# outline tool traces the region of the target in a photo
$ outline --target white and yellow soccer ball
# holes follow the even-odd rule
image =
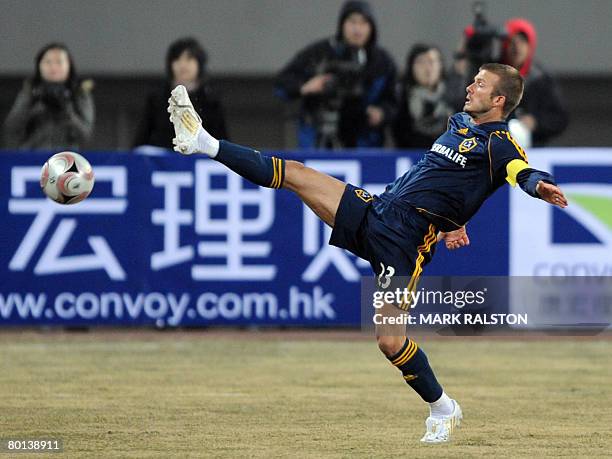
[[[42,168],[40,182],[41,187],[44,193],[51,199],[60,204],[75,204],[85,199],[92,191],[94,184],[94,175],[93,170],[89,162],[82,156],[73,152],[65,151],[56,154],[49,158]]]

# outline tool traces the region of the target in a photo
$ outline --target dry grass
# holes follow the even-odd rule
[[[296,341],[222,338],[202,340],[178,336],[174,339],[113,339],[107,336],[50,334],[0,339],[0,438],[48,436],[63,438],[66,457],[393,457],[605,457],[612,451],[612,341],[491,341],[470,339],[422,342],[447,392],[461,402],[466,420],[450,445],[428,446],[419,444],[427,409],[369,341]]]

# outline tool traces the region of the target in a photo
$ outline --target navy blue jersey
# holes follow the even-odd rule
[[[443,231],[451,231],[465,225],[490,195],[507,181],[513,185],[519,183],[524,190],[533,196],[537,197],[535,190],[538,180],[555,183],[549,174],[528,167],[526,154],[508,132],[507,122],[495,122],[475,124],[467,113],[457,113],[449,118],[448,130],[439,137],[422,159],[408,171],[388,186],[380,198],[401,205],[414,207],[439,229]]]

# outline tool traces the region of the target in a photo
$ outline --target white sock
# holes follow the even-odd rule
[[[452,401],[444,391],[439,399],[429,404],[430,408],[430,417],[439,417],[451,415],[454,409],[454,405]]]
[[[198,150],[203,153],[207,154],[209,157],[214,158],[217,156],[219,149],[219,141],[209,134],[206,130],[202,128],[198,134],[197,143],[198,141]]]

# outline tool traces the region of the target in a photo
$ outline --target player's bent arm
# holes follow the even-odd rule
[[[506,164],[506,169],[507,175],[506,180],[513,186],[519,185],[521,189],[531,196],[545,201],[563,208],[567,206],[567,201],[562,191],[556,184],[553,176],[546,172],[531,168],[524,160],[515,159]]]

